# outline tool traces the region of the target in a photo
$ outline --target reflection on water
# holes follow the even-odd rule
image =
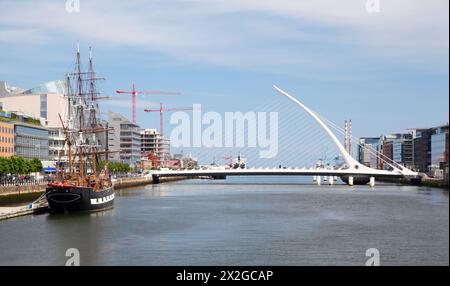
[[[380,251],[381,265],[423,265],[448,264],[449,254],[449,203],[448,191],[423,187],[378,185],[373,189],[367,186],[326,185],[316,186],[309,181],[301,178],[265,178],[235,177],[224,181],[202,180],[192,180],[120,190],[116,192],[115,209],[87,214],[48,214],[26,217],[0,222],[0,265],[65,265],[65,249],[74,247],[80,249],[81,265],[364,265],[366,248],[376,248]]]

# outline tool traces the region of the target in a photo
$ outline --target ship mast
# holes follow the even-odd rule
[[[79,177],[80,179],[84,177],[84,169],[83,150],[84,140],[83,136],[84,122],[84,110],[83,106],[85,102],[84,103],[83,86],[83,81],[81,71],[81,65],[80,52],[79,45],[77,45],[77,60],[76,64],[77,70],[77,84],[78,96],[77,115],[79,119],[78,134],[78,149],[77,156],[78,154],[79,172]]]
[[[67,85],[68,107],[66,123],[60,118],[65,137],[66,144],[68,144],[68,174],[62,178],[63,182],[69,183],[92,188],[96,191],[100,189],[111,185],[111,178],[106,166],[103,170],[99,170],[100,157],[105,153],[108,160],[108,151],[107,147],[103,151],[101,147],[102,143],[107,144],[107,134],[109,128],[102,125],[97,117],[99,114],[99,107],[97,100],[101,98],[97,96],[96,85],[96,81],[102,78],[97,78],[93,68],[92,48],[89,48],[89,63],[87,72],[82,72],[80,49],[77,44],[76,62],[75,71],[67,75]],[[105,138],[96,135],[105,132]],[[103,138],[106,142],[102,142]]]
[[[89,123],[91,128],[92,144],[95,144],[91,148],[92,174],[97,175],[96,165],[97,161],[97,157],[95,152],[96,150],[96,138],[94,130],[96,127],[96,105],[95,98],[94,73],[93,69],[92,56],[92,49],[93,48],[89,47],[89,72],[88,70],[89,77],[89,81],[90,109]]]
[[[70,120],[72,117],[72,113],[71,109],[72,103],[72,93],[71,86],[70,75],[69,72],[66,76],[67,83],[67,101],[68,105],[67,114],[67,118],[66,127],[64,127],[63,121],[61,117],[60,118],[66,140],[66,142],[68,145],[68,172],[69,178],[72,178],[72,172],[73,168],[72,163],[72,141],[70,137],[68,135],[68,129],[72,128],[72,125]]]

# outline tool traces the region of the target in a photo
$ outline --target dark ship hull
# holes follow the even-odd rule
[[[51,212],[57,213],[80,212],[84,212],[99,211],[109,209],[113,207],[115,196],[113,186],[99,191],[94,191],[93,188],[88,187],[70,186],[50,186],[46,188],[46,195],[49,207]]]

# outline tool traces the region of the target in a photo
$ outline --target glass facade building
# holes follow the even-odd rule
[[[364,137],[359,139],[358,161],[362,164],[371,168],[377,169],[378,167],[379,156],[377,156],[378,152],[380,152],[380,138],[378,137]]]
[[[431,164],[431,137],[432,129],[416,129],[416,135],[413,142],[413,156],[414,170],[416,171],[425,173],[429,171],[429,167]]]
[[[65,81],[59,80],[54,80],[56,81],[52,81],[41,84],[35,87],[22,92],[24,94],[44,94],[53,93],[62,94],[66,94],[67,90],[67,85]]]
[[[49,157],[49,133],[47,129],[37,125],[33,125],[19,122],[14,122],[15,140],[14,139],[15,146],[15,155],[23,157],[28,159],[37,158],[41,160],[47,160]]]
[[[431,169],[443,169],[445,164],[449,165],[448,164],[449,150],[449,131],[448,126],[445,126],[436,128],[431,136]]]
[[[108,147],[110,151],[116,151],[109,154],[110,160],[125,163],[132,165],[140,161],[141,153],[141,139],[139,127],[138,125],[133,123],[123,116],[119,114],[110,111],[108,114],[108,125],[113,129],[108,132]]]
[[[120,160],[123,162],[127,162],[133,164],[140,161],[141,147],[141,138],[138,125],[131,123],[124,123],[120,125]]]

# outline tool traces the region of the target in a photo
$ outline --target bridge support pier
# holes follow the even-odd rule
[[[333,176],[329,176],[328,178],[328,182],[331,187],[334,183],[334,177]]]
[[[316,178],[316,182],[319,187],[321,184],[321,176],[317,176]]]
[[[374,187],[375,185],[375,177],[370,177],[370,179],[369,183],[370,187]]]
[[[160,179],[158,175],[152,175],[152,184],[158,184],[160,183]]]
[[[349,186],[353,186],[353,178],[354,177],[350,176],[348,178],[348,184]]]

